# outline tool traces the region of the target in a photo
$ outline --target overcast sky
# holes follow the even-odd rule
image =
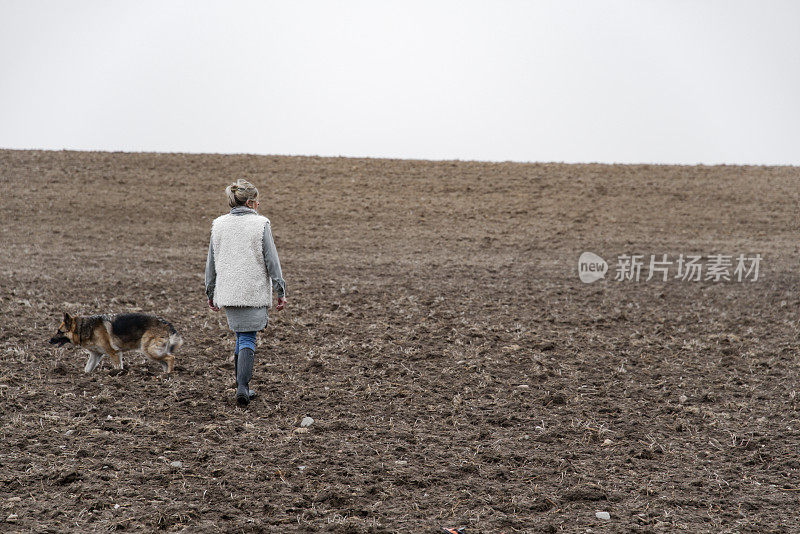
[[[73,1],[0,0],[0,147],[141,151],[332,155],[434,159],[605,162],[800,164],[800,2],[788,1],[464,1],[154,1]]]

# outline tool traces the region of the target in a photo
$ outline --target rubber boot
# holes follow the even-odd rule
[[[234,388],[238,387],[238,353],[234,355],[235,374],[234,372],[235,378],[235,383]],[[256,392],[254,390],[250,389],[248,391],[251,400],[256,396]]]
[[[254,361],[254,351],[249,348],[241,348],[237,357],[236,373],[237,375],[237,387],[236,400],[239,405],[246,406],[255,393],[249,389],[249,382],[252,376]]]

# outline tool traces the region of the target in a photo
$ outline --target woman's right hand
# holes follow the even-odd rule
[[[276,310],[283,310],[287,302],[285,297],[279,297],[277,300],[276,307],[275,305]]]
[[[219,307],[215,306],[212,299],[210,297],[208,300],[208,304],[211,310],[215,311],[215,312],[219,311]]]

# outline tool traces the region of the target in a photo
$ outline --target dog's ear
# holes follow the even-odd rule
[[[65,325],[65,326],[69,327],[71,323],[72,319],[72,317],[68,314],[70,313],[65,312],[63,321]]]

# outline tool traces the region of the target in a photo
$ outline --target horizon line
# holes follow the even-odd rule
[[[199,156],[203,155],[230,156],[240,156],[302,158],[388,160],[405,161],[428,162],[434,163],[443,162],[503,164],[509,163],[523,165],[595,165],[618,166],[651,166],[694,167],[786,167],[793,168],[800,167],[800,163],[796,164],[788,163],[750,163],[710,162],[675,163],[644,161],[581,161],[490,159],[464,159],[451,157],[433,158],[385,156],[314,154],[307,153],[287,154],[260,152],[228,152],[182,151],[135,150],[90,149],[80,148],[54,148],[14,147],[0,146],[0,151],[41,152],[65,152],[143,155],[148,154],[173,155],[186,155]]]

